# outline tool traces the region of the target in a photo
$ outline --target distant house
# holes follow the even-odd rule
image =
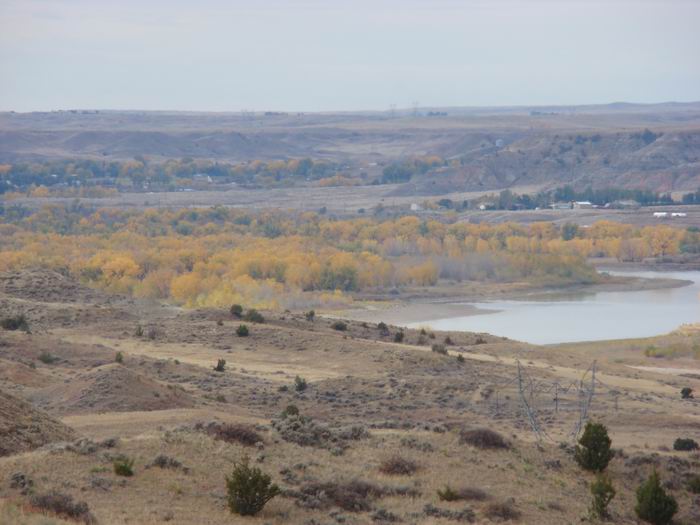
[[[577,201],[573,202],[573,208],[576,209],[586,209],[593,208],[593,204],[589,201]]]
[[[573,208],[573,204],[570,202],[559,202],[555,203],[553,203],[549,206],[554,210],[569,210]]]

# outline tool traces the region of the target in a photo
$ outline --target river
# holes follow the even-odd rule
[[[436,330],[485,332],[535,344],[550,344],[570,342],[648,337],[668,333],[682,324],[700,322],[700,271],[684,272],[648,272],[610,272],[619,275],[625,275],[649,278],[661,277],[692,281],[691,285],[680,287],[638,291],[584,293],[564,296],[555,294],[548,296],[539,295],[535,300],[515,300],[468,303],[484,311],[482,315],[446,318],[424,322],[411,323],[408,327],[429,326]]]

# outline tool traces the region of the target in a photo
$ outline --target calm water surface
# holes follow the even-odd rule
[[[645,337],[667,333],[684,323],[700,322],[700,271],[687,272],[610,272],[619,275],[626,275],[650,278],[671,278],[693,281],[692,285],[669,289],[619,292],[603,292],[565,296],[539,297],[535,300],[496,301],[481,303],[469,303],[492,314],[449,318],[419,323],[411,323],[411,327],[428,325],[437,330],[472,331],[490,333],[536,344],[549,344],[567,342]]]

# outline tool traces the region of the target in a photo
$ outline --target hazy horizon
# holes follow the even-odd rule
[[[607,1],[452,1],[386,0],[324,3],[317,0],[294,2],[271,0],[266,2],[205,0],[194,5],[182,0],[124,1],[116,5],[78,0],[0,0],[0,61],[7,80],[0,87],[1,111],[42,111],[64,109],[219,112],[279,110],[313,112],[382,111],[390,108],[435,107],[574,106],[621,102],[636,103],[691,102],[700,101],[700,35],[693,26],[700,17],[700,3],[687,1],[627,0]]]

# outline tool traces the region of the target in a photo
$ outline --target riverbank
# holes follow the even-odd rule
[[[366,322],[375,322],[382,321],[389,324],[403,325],[449,318],[475,316],[495,313],[500,310],[479,308],[473,304],[491,301],[534,300],[556,300],[605,292],[628,292],[676,288],[691,285],[692,281],[665,277],[649,278],[634,276],[615,275],[602,273],[602,282],[591,284],[579,284],[555,286],[549,285],[536,285],[525,283],[488,283],[472,282],[452,284],[444,284],[429,288],[408,290],[395,297],[374,297],[369,300],[355,302],[355,307],[334,313],[335,316]]]

